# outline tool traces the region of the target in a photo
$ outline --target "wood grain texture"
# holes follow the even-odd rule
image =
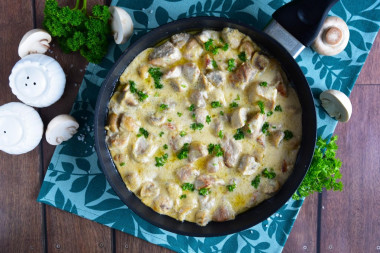
[[[1,189],[0,198],[0,252],[29,252],[27,251],[39,252],[43,251],[43,228],[42,205],[35,201],[40,188],[40,178],[41,174],[39,158],[40,156],[40,150],[38,146],[32,151],[24,155],[12,156],[0,151],[0,185]],[[33,28],[33,11],[31,1],[17,1],[12,3],[11,9],[8,1],[0,1],[0,37],[0,60],[1,64],[0,71],[0,84],[1,88],[0,97],[0,105],[13,101],[18,101],[16,97],[12,94],[8,84],[8,77],[14,64],[20,59],[17,51],[19,42],[25,31]]]
[[[365,63],[357,81],[356,84],[380,84],[380,74],[379,76],[380,62],[379,58],[380,52],[380,35],[378,34],[370,52],[370,53]]]
[[[141,239],[125,233],[115,230],[115,252],[119,253],[122,252],[139,252],[160,253],[168,253],[173,252],[173,251],[154,244],[148,243],[148,242]]]
[[[317,252],[317,218],[318,194],[314,194],[306,198],[303,204],[299,214],[293,227],[283,250],[283,252],[287,253],[302,252]]]
[[[379,98],[380,90],[380,85],[360,85],[355,87],[351,96],[351,100],[353,105],[353,112],[352,117],[348,123],[344,124],[340,123],[337,128],[335,134],[339,136],[338,142],[339,148],[337,156],[343,160],[342,172],[343,176],[342,180],[345,186],[343,192],[324,192],[322,200],[321,233],[321,252],[378,252],[380,248],[380,164],[379,148],[380,138],[379,132],[380,128],[380,102]]]

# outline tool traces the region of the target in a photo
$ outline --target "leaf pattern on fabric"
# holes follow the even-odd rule
[[[127,47],[152,29],[177,19],[198,16],[217,16],[229,18],[262,29],[270,19],[272,13],[290,0],[164,0],[160,1],[146,0],[131,1],[113,0],[111,5],[117,5],[125,9],[132,17],[134,24],[134,34],[126,45],[110,45],[108,54],[98,65],[89,64],[71,113],[80,124],[79,132],[71,139],[58,146],[50,163],[37,200],[133,235],[158,245],[180,252],[281,252],[303,201],[290,200],[276,213],[256,226],[232,235],[203,238],[178,235],[161,229],[150,224],[135,214],[122,203],[107,182],[99,167],[99,163],[94,149],[93,124],[95,106],[100,87],[109,70]],[[311,88],[316,106],[318,121],[317,135],[325,138],[331,135],[336,125],[336,121],[330,118],[320,105],[319,98],[320,93],[327,89],[337,89],[349,95],[380,26],[380,1],[357,1],[343,0],[336,3],[328,15],[339,16],[348,24],[351,35],[349,43],[343,52],[333,57],[319,55],[309,48],[305,49],[296,59]]]

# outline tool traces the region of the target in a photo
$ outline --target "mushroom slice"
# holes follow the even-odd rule
[[[322,55],[332,56],[338,54],[344,50],[348,43],[350,34],[346,23],[340,17],[331,16],[326,18],[318,35],[314,41],[312,45],[313,49],[318,53]]]
[[[111,16],[111,27],[114,38],[116,44],[122,44],[126,42],[131,36],[132,35],[134,26],[133,27],[133,22],[129,14],[123,9],[119,7],[114,6],[110,6],[109,9]]]
[[[337,90],[327,90],[323,92],[322,92],[320,96],[320,99],[322,103],[322,107],[326,110],[330,117],[332,117],[341,122],[346,122],[350,119],[352,112],[352,105],[349,98],[343,93]]]
[[[49,43],[51,42],[52,38],[49,33],[42,29],[34,29],[29,31],[22,37],[18,49],[18,53],[21,58],[22,58],[30,54],[44,54],[50,47]]]
[[[69,140],[71,138],[77,133],[77,129],[79,128],[79,125],[75,119],[71,116],[66,114],[62,114],[62,115],[57,116],[51,120],[47,127],[46,133],[45,134],[47,142],[52,145],[58,145],[65,141]]]

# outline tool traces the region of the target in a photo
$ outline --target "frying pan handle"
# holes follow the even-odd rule
[[[336,3],[340,0],[294,0],[275,11],[272,16],[275,20],[306,47],[310,45],[318,34],[325,19],[329,11],[335,3]]]

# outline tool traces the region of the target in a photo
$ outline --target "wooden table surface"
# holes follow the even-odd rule
[[[380,68],[380,40],[379,35],[366,62],[351,96],[353,111],[351,120],[344,124],[340,123],[335,132],[340,137],[338,141],[339,148],[338,155],[343,162],[342,170],[345,187],[343,192],[324,192],[307,198],[284,249],[285,252],[380,252],[380,158],[379,153],[380,133],[380,76],[377,72]],[[171,252],[166,249],[149,243],[137,238],[44,204],[35,202],[54,148],[43,139],[39,146],[29,153],[16,156],[9,155],[0,151],[0,252]],[[31,29],[42,27],[44,1],[24,1],[0,1],[0,105],[19,100],[11,93],[8,83],[8,77],[13,66],[19,59],[17,52],[19,42],[24,33]],[[69,112],[83,78],[86,61],[77,54],[64,55],[53,43],[51,55],[59,61],[67,75],[67,82],[64,95],[59,101],[50,107],[38,110],[45,125],[56,115]],[[101,0],[88,0],[89,7],[96,3],[108,3]]]

